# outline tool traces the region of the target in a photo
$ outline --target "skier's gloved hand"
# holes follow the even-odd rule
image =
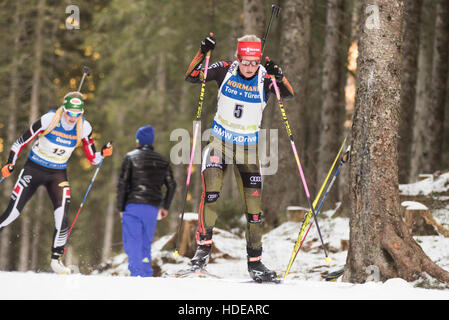
[[[270,75],[274,75],[277,82],[281,82],[283,78],[283,73],[281,68],[272,60],[267,60],[264,66],[267,71],[268,74]]]
[[[8,164],[4,165],[1,169],[2,177],[5,178],[9,177],[14,168],[14,165],[12,164]]]
[[[205,54],[209,51],[210,51],[214,50],[216,42],[216,40],[212,32],[209,36],[204,39],[201,43],[201,49],[200,49],[203,54]]]
[[[107,157],[112,155],[113,151],[113,147],[111,143],[109,141],[107,144],[103,146],[101,150],[101,154],[103,157]]]

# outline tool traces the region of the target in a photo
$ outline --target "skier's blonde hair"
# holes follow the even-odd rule
[[[53,117],[49,126],[42,134],[41,132],[41,136],[44,136],[51,132],[56,126],[60,121],[63,113],[64,111],[64,107],[62,106],[56,110],[54,117]],[[81,144],[81,139],[83,127],[83,121],[82,117],[79,117],[76,123],[77,133],[77,142],[76,147]],[[65,95],[64,99],[68,97],[84,99],[83,94],[77,91],[73,91],[75,92],[70,92]]]

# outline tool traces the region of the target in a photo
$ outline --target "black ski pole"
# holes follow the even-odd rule
[[[90,76],[91,71],[89,67],[85,66],[83,68],[83,75],[78,88],[78,92],[81,92],[81,89],[85,79],[86,75],[89,76]]]
[[[184,219],[184,216],[187,199],[188,192],[188,188],[190,184],[193,163],[195,150],[197,139],[197,135],[199,135],[199,130],[201,118],[202,109],[203,105],[205,92],[206,80],[208,69],[211,53],[209,50],[206,54],[204,70],[204,75],[203,80],[201,85],[200,96],[197,111],[191,152],[190,160],[188,168],[188,172],[186,182],[184,200],[182,210],[180,217],[179,222],[178,232],[175,246],[175,250],[173,254],[176,259],[179,255],[179,247]],[[214,33],[210,33],[211,38]]]
[[[270,31],[273,19],[273,17],[279,17],[280,11],[281,10],[280,6],[276,5],[273,4],[271,7],[271,14],[269,23],[266,31],[264,36],[262,40],[262,49],[261,56],[263,55],[264,49],[269,32]]]
[[[330,259],[328,256],[327,250],[324,243],[316,216],[316,214],[312,202],[310,193],[308,187],[299,158],[299,157],[293,137],[293,136],[285,111],[279,89],[276,82],[274,75],[271,75],[272,82],[276,95],[281,113],[282,120],[284,121],[285,127],[287,131],[288,136],[289,136],[292,148],[296,161],[301,178],[303,186],[312,215],[315,221],[315,223],[321,243],[322,243],[326,261],[329,265]],[[267,62],[269,59],[267,56]]]

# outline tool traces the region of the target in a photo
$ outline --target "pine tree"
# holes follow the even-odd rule
[[[438,279],[449,282],[449,273],[439,267],[429,259],[413,238],[401,217],[398,186],[397,135],[399,128],[400,100],[400,76],[401,72],[400,55],[401,27],[403,11],[403,0],[390,1],[382,0],[377,3],[377,8],[368,1],[364,1],[364,10],[366,14],[362,20],[359,42],[359,50],[356,101],[353,122],[352,148],[350,165],[351,169],[352,211],[350,219],[350,238],[348,255],[343,280],[357,283],[364,283],[372,270],[378,271],[379,280],[385,280],[394,277],[401,277],[408,281],[416,280],[423,271]]]
[[[289,122],[292,127],[293,134],[301,161],[304,167],[305,146],[307,125],[306,110],[308,76],[310,51],[312,2],[308,0],[298,0],[281,2],[282,11],[281,18],[281,49],[276,56],[269,57],[274,61],[279,63],[292,86],[295,91],[295,96],[287,101],[289,105],[285,108]],[[274,102],[273,111],[277,121],[272,123],[272,128],[278,128],[278,169],[276,175],[264,177],[263,206],[269,224],[274,224],[278,218],[278,212],[290,205],[298,204],[300,195],[304,194],[289,140],[284,125],[281,119],[278,105]],[[312,180],[306,176],[308,183]]]
[[[343,23],[344,1],[340,0],[335,0],[327,2],[327,18],[326,35],[324,49],[322,88],[323,99],[321,111],[320,131],[317,170],[317,185],[321,185],[325,178],[328,170],[339,147],[340,141],[338,138],[340,135],[342,113],[344,109],[344,97],[342,93],[342,88],[340,84],[341,76],[343,69],[341,63],[342,48],[341,44],[343,40]],[[327,202],[330,206],[334,206],[338,199],[338,192],[334,192],[329,194]]]

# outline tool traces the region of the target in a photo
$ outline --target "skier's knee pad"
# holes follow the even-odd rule
[[[217,201],[220,195],[220,192],[206,192],[205,195],[205,202],[208,203],[212,203]]]
[[[256,172],[240,172],[241,180],[242,178],[242,183],[244,188],[254,188],[261,189],[262,187],[262,177],[260,173]]]
[[[247,213],[247,220],[248,222],[253,224],[262,223],[263,221],[263,212],[261,212],[257,214],[251,214]]]

